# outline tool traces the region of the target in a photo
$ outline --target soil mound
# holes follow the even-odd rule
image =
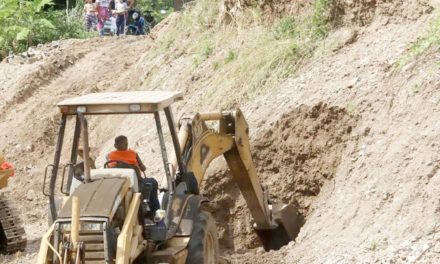
[[[344,108],[329,105],[321,102],[313,106],[301,105],[290,112],[286,113],[267,130],[256,139],[253,145],[253,153],[258,175],[262,183],[267,186],[272,199],[295,205],[306,220],[311,203],[319,194],[323,185],[331,181],[339,165],[346,141],[352,139],[351,133],[357,122],[357,118],[348,114]],[[257,247],[261,245],[252,228],[252,222],[250,213],[236,185],[228,171],[223,170],[208,177],[202,188],[204,194],[212,200],[210,209],[217,221],[221,247],[225,250],[240,250]]]

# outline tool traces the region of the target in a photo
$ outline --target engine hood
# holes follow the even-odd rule
[[[80,202],[80,217],[104,217],[111,218],[116,210],[127,190],[129,185],[126,178],[102,178],[95,181],[78,186],[72,195],[78,197]],[[71,196],[59,212],[58,218],[70,218],[71,216],[72,201]]]

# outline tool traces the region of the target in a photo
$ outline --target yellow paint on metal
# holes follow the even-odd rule
[[[131,246],[132,248],[131,241],[132,237],[135,230],[137,217],[140,204],[140,200],[141,194],[139,193],[135,193],[130,203],[130,206],[123,225],[121,232],[118,237],[117,243],[117,247],[116,264],[129,264],[130,260]]]

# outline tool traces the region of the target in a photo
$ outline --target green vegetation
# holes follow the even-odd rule
[[[158,22],[162,20],[172,12],[173,12],[173,0],[137,0],[136,3],[136,7],[142,11],[143,12],[148,11],[152,12],[151,13],[155,18],[156,22]]]
[[[189,55],[192,59],[193,68],[187,70],[190,75],[199,68],[212,67],[217,74],[211,77],[208,85],[225,89],[240,88],[241,94],[237,94],[238,99],[233,97],[227,98],[225,106],[235,103],[229,100],[238,100],[242,97],[251,97],[274,90],[280,82],[292,75],[304,59],[313,56],[315,50],[320,45],[320,41],[326,37],[332,25],[330,17],[331,0],[315,0],[314,8],[308,15],[300,16],[286,16],[275,19],[274,23],[267,23],[261,9],[257,6],[243,9],[237,14],[221,13],[218,1],[199,0],[168,26],[166,35],[160,37],[161,48],[156,50],[173,48],[179,56]],[[206,97],[216,97],[215,92],[205,94]],[[175,40],[171,46],[167,40],[171,38]],[[223,67],[226,63],[229,67]]]
[[[200,48],[200,55],[204,57],[204,58],[208,58],[213,52],[214,49],[213,44],[209,39],[202,42]]]
[[[409,46],[408,51],[397,63],[397,66],[400,70],[404,66],[413,61],[423,54],[428,50],[433,47],[440,48],[440,17],[437,17],[431,24],[428,31],[414,43]]]
[[[2,58],[10,50],[15,51],[19,51],[23,50],[34,43],[39,41],[42,37],[55,28],[53,24],[43,16],[43,9],[45,6],[52,5],[52,0],[46,0],[25,1],[11,0],[3,0],[0,4],[0,31],[0,51]]]
[[[198,66],[205,60],[210,57],[210,56],[213,52],[214,48],[213,43],[208,39],[204,40],[203,40],[197,48],[198,48],[197,53],[193,55],[193,65],[197,67]],[[220,66],[218,65],[214,68],[218,68]]]
[[[295,38],[297,33],[297,26],[295,25],[295,21],[293,17],[288,16],[281,18],[281,19],[275,27],[274,30],[273,36],[275,40],[288,39]]]
[[[329,30],[329,20],[328,9],[332,1],[333,0],[315,0],[315,4],[313,12],[312,21],[312,30],[315,35],[319,37],[322,37],[326,36]]]
[[[371,251],[376,251],[378,248],[378,242],[376,240],[372,240],[370,243],[370,245],[366,248]]]
[[[0,3],[0,30],[0,59],[8,55],[9,52],[21,52],[25,50],[30,46],[59,39],[68,38],[84,38],[90,36],[83,30],[82,13],[80,9],[72,9],[67,16],[64,11],[50,9],[53,4],[53,0],[2,0]]]
[[[417,84],[413,84],[411,88],[411,94],[414,95],[419,93],[421,89],[421,84],[419,83],[415,83]]]
[[[98,36],[96,32],[89,33],[84,30],[83,14],[82,10],[83,6],[83,0],[69,1],[75,4],[75,7],[68,10],[54,10],[54,0],[0,0],[0,60],[11,52],[16,53],[25,51],[31,46],[56,40],[71,38],[87,38],[93,36]],[[143,11],[150,10],[157,22],[161,20],[173,11],[173,0],[137,0],[137,7]],[[175,40],[169,38],[167,46],[171,46]],[[57,3],[60,6],[59,0]]]
[[[236,55],[233,51],[229,51],[228,55],[227,56],[224,60],[224,63],[227,64],[235,60],[236,56]]]

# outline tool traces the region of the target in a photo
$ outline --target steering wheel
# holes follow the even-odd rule
[[[108,166],[112,163],[116,163],[116,166],[112,166],[118,168],[119,168],[123,167],[121,168],[132,168],[134,165],[129,164],[123,161],[117,160],[109,160],[104,164],[104,168],[111,168]]]

